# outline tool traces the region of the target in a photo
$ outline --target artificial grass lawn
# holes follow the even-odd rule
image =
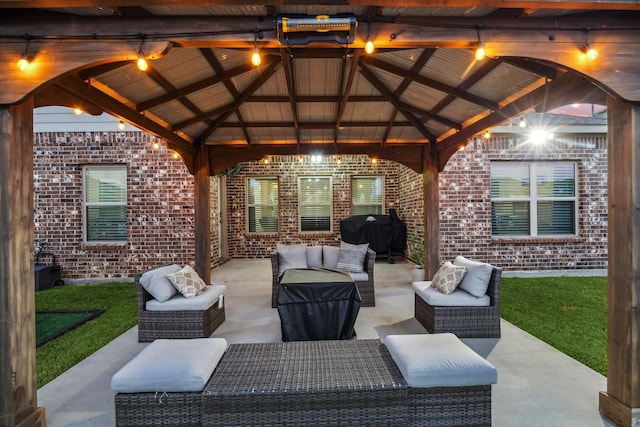
[[[605,376],[607,375],[607,277],[565,277],[501,278],[500,299],[501,317],[523,330],[539,338],[564,353]]]
[[[105,310],[98,318],[93,319],[36,349],[36,357],[38,388],[44,385],[137,324],[137,300],[135,283],[105,283],[88,285],[69,285],[36,292],[36,311],[72,310],[81,311],[95,309]]]

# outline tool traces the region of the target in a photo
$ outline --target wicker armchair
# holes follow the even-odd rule
[[[487,291],[490,301],[490,306],[433,306],[427,303],[415,293],[415,317],[429,333],[437,333],[450,332],[462,338],[488,338],[501,336],[499,298],[502,269],[494,267]]]
[[[375,307],[374,269],[376,258],[376,253],[372,250],[368,249],[365,258],[363,271],[368,274],[368,281],[355,281],[361,296],[362,302],[362,307]],[[279,257],[277,251],[273,251],[270,256],[272,268],[272,307],[276,309],[279,290]]]
[[[145,290],[139,281],[141,275],[136,275],[135,280],[137,289],[138,307],[138,342],[149,342],[158,339],[170,339],[203,338],[208,337],[225,321],[225,310],[224,305],[214,304],[209,308],[204,310],[158,311],[150,311],[146,310],[146,303],[154,297]]]

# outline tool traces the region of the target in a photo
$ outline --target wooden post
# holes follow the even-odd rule
[[[600,412],[617,424],[623,426],[640,426],[640,203],[640,106],[617,101],[611,98],[608,101],[608,167],[609,171],[608,234],[608,356],[607,391],[600,393],[599,406]]]
[[[37,408],[37,390],[35,344],[35,296],[33,250],[33,98],[22,104],[0,108],[0,425],[45,426],[44,408]]]
[[[195,156],[194,195],[194,208],[195,222],[194,226],[195,240],[195,269],[205,282],[210,283],[211,267],[211,242],[210,203],[209,160],[208,155],[209,151],[206,146],[202,145],[198,149]]]
[[[439,181],[438,156],[436,151],[432,147],[433,144],[429,144],[426,148],[423,160],[423,170],[424,212],[425,225],[424,230],[425,234],[424,238],[425,270],[426,281],[431,279],[440,266],[440,226]]]

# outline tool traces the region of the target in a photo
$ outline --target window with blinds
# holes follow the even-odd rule
[[[112,166],[86,166],[83,170],[83,214],[85,241],[90,242],[127,242],[127,172],[126,165],[114,165]]]
[[[278,177],[252,177],[247,179],[246,191],[247,197],[247,228],[250,233],[277,233],[279,213],[278,204]]]
[[[299,228],[301,232],[318,232],[331,231],[332,215],[332,183],[330,177],[300,177],[298,183],[298,194]]]
[[[572,162],[491,162],[491,212],[492,234],[496,236],[548,236],[575,235],[577,220],[577,173],[576,164]]]
[[[380,176],[363,176],[359,177],[352,177],[352,215],[369,215],[382,214],[383,210],[383,178]]]

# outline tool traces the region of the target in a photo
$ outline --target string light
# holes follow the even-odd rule
[[[122,120],[120,120],[118,124],[118,129],[120,130],[124,130],[125,128],[125,122]]]
[[[475,58],[478,62],[484,59],[486,55],[485,48],[484,50],[484,45],[481,40],[480,34],[480,30],[478,29],[477,28],[478,47],[475,52]]]
[[[29,36],[25,34],[26,40],[27,38],[26,43],[25,50],[16,64],[19,70],[21,71],[25,71],[28,67],[30,63],[29,58],[29,45],[31,40]]]
[[[491,134],[489,130],[486,130],[483,136],[484,136],[484,138],[488,140],[489,138],[490,140]]]
[[[148,67],[148,62],[146,61],[144,53],[142,47],[144,42],[144,38],[143,38],[140,45],[138,52],[137,66],[140,71],[147,71]]]
[[[153,148],[156,150],[158,150],[160,147],[160,145],[157,140],[154,140],[153,144]]]
[[[520,128],[524,128],[528,125],[527,124],[525,120],[524,117],[521,117],[519,121],[519,126]]]
[[[365,52],[370,55],[375,51],[375,47],[373,41],[371,40],[370,29],[371,22],[370,19],[368,23],[367,40],[365,44]]]
[[[584,45],[582,51],[588,60],[592,61],[596,59],[597,59],[599,53],[595,48],[591,47],[588,41],[589,30],[585,31],[585,38]]]
[[[257,47],[258,32],[256,31],[254,35],[254,50],[251,59],[252,64],[255,66],[259,66],[261,63],[261,57]]]
[[[80,115],[84,112],[79,108],[74,108],[74,114],[76,115]]]

